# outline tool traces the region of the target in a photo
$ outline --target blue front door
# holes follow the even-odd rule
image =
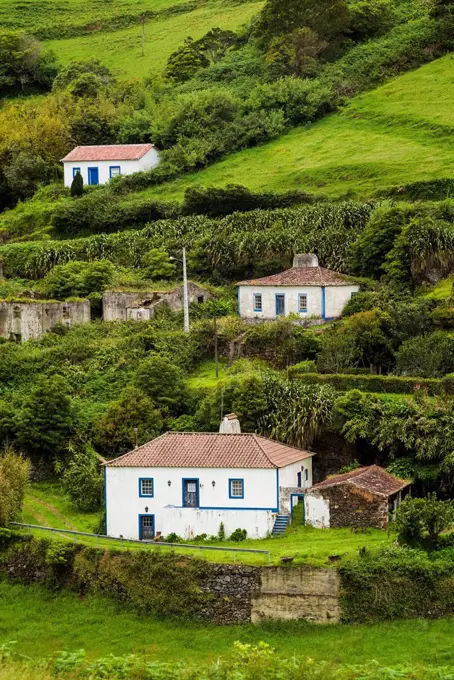
[[[88,168],[88,184],[91,185],[98,185],[99,183],[99,171],[97,167],[90,167],[92,168]]]
[[[285,295],[283,294],[276,294],[276,316],[283,315],[285,315]]]

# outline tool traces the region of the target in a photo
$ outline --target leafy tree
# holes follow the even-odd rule
[[[74,98],[96,98],[100,92],[103,86],[103,81],[101,77],[94,73],[83,73],[69,84],[68,91]]]
[[[78,197],[83,195],[84,189],[83,179],[81,173],[78,171],[75,175],[72,182],[71,186],[70,191],[72,197]]]
[[[60,376],[55,376],[51,378],[41,378],[29,392],[15,418],[16,434],[18,444],[23,450],[36,458],[41,457],[48,459],[59,455],[65,450],[69,440],[76,430],[76,418],[71,397],[68,393],[68,387],[64,379]]]
[[[454,527],[454,502],[438,500],[434,492],[425,498],[406,498],[398,509],[396,515],[396,525],[399,536],[399,542],[410,547],[434,550],[440,545],[442,532],[450,530]]]
[[[122,454],[135,447],[135,435],[134,428],[138,427],[138,443],[143,444],[157,436],[162,428],[162,417],[154,402],[142,390],[135,387],[128,387],[123,390],[118,401],[110,404],[106,414],[96,421],[94,428],[94,442],[97,449],[104,455],[108,457],[114,457]]]
[[[294,30],[291,34],[275,37],[271,42],[266,55],[266,59],[270,72],[274,77],[287,76],[293,75],[300,78],[316,75],[319,65],[318,57],[325,51],[328,46],[328,42],[319,38],[316,32],[309,28],[305,27]]]
[[[40,42],[22,31],[1,30],[0,35],[0,93],[4,94],[18,89],[23,90],[27,87],[35,87],[43,89],[49,88],[57,70],[55,57],[50,53],[44,53]]]
[[[364,363],[380,373],[382,368],[386,368],[391,364],[393,357],[392,351],[393,349],[390,334],[391,320],[389,314],[375,309],[365,312],[361,312],[352,316],[347,319],[343,327],[343,332],[350,336],[355,345],[362,356]]]
[[[336,328],[331,332],[327,332],[322,335],[320,351],[317,357],[317,364],[318,370],[324,373],[339,373],[346,369],[355,367],[360,357],[360,351],[356,344],[352,335],[341,328]]]
[[[300,28],[309,28],[316,32],[322,39],[330,39],[341,34],[347,29],[349,19],[348,6],[345,0],[267,0],[260,15],[256,28],[256,33],[264,42],[269,44],[274,37],[281,35],[287,35]]]
[[[70,133],[75,143],[78,145],[110,144],[115,143],[118,130],[118,121],[116,117],[114,108],[104,110],[94,103],[89,102],[89,105],[85,105],[83,109],[77,110],[70,120]]]
[[[398,372],[405,375],[409,375],[425,377],[439,377],[448,373],[454,372],[454,338],[442,331],[439,331],[431,334],[415,337],[407,340],[401,345],[396,354],[396,367]]]
[[[174,278],[176,270],[176,265],[170,259],[168,252],[163,249],[151,249],[142,257],[142,264],[146,269],[146,274],[148,278],[153,280],[168,279]]]
[[[113,279],[115,268],[113,264],[106,260],[99,260],[90,263],[76,260],[61,265],[57,265],[45,276],[41,285],[42,289],[49,297],[63,300],[69,297],[86,297],[93,293],[103,292]]]
[[[0,456],[0,527],[5,527],[10,521],[19,520],[23,501],[30,474],[30,463],[21,456],[15,453],[13,449],[7,448],[4,453]]]
[[[167,357],[156,354],[145,360],[140,363],[136,375],[136,384],[141,389],[160,407],[168,408],[173,413],[178,412],[184,402],[185,394],[185,385],[183,373],[179,367]]]
[[[179,82],[184,82],[190,79],[201,69],[206,67],[211,63],[216,63],[237,40],[236,34],[231,31],[225,31],[219,28],[213,28],[200,39],[196,41],[189,37],[185,41],[183,45],[170,55],[168,60],[165,74],[167,78]]]
[[[66,66],[62,67],[54,81],[53,86],[53,90],[62,90],[67,88],[84,75],[92,75],[97,77],[104,87],[115,83],[115,78],[108,68],[95,58],[91,60],[70,61]]]
[[[29,151],[21,151],[16,155],[14,155],[10,163],[4,166],[4,174],[8,184],[9,188],[16,198],[22,199],[31,198],[39,185],[47,183],[52,175],[52,165],[45,161],[41,156]]]
[[[351,5],[349,8],[350,21],[349,19],[349,32],[352,39],[356,41],[363,41],[383,33],[389,29],[392,23],[392,15],[389,3],[384,0],[359,0]]]
[[[84,448],[72,451],[72,456],[64,470],[62,480],[65,489],[78,509],[84,512],[94,511],[101,506],[103,495],[103,474],[100,468],[100,461],[93,449],[88,445]]]

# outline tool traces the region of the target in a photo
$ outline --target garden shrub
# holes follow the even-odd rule
[[[317,384],[320,385],[327,384],[333,387],[338,391],[360,390],[363,392],[386,393],[412,394],[417,390],[425,390],[430,395],[442,394],[444,390],[442,381],[434,378],[417,378],[397,376],[345,374],[325,374],[301,372],[297,370],[288,371],[294,379],[307,384],[313,385]],[[292,370],[297,367],[291,367]]]
[[[355,559],[348,561],[339,568],[341,579],[341,603],[343,620],[348,623],[377,621],[412,618],[434,618],[453,615],[454,609],[454,564],[451,560],[429,559],[425,552],[407,548],[390,548],[377,553],[365,550]]]

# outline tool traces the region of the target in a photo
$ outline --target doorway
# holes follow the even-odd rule
[[[183,507],[197,508],[199,505],[199,486],[198,479],[183,479]]]
[[[98,185],[99,183],[99,171],[97,167],[89,167],[88,170],[88,184],[91,185]]]
[[[139,515],[139,540],[153,540],[155,535],[155,526],[154,515],[150,515]]]
[[[276,300],[276,316],[285,315],[285,294],[276,294],[275,298]]]

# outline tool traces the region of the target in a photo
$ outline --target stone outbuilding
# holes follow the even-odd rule
[[[237,283],[238,289],[238,313],[243,318],[253,320],[270,320],[291,314],[297,316],[302,321],[315,319],[323,321],[339,317],[352,295],[359,291],[359,286],[337,273],[319,266],[316,254],[296,254],[294,259],[292,268],[277,274]]]
[[[183,285],[168,291],[132,291],[126,292],[106,291],[103,295],[103,321],[110,321],[118,320],[123,321],[131,320],[144,321],[150,320],[159,306],[166,305],[173,311],[180,311],[183,307]],[[206,289],[193,282],[188,282],[188,293],[189,303],[203,303],[212,298],[212,294]]]
[[[408,480],[398,479],[379,466],[374,465],[356,469],[346,473],[332,476],[314,486],[305,493],[305,523],[321,528],[355,527],[360,528],[366,527],[387,528],[390,516],[394,513],[401,502],[403,494],[408,493],[410,484]]]
[[[0,301],[0,337],[11,339],[19,342],[31,339],[39,339],[58,324],[63,324],[67,326],[91,323],[91,311],[90,302],[84,299],[64,302],[35,300],[19,301]]]

